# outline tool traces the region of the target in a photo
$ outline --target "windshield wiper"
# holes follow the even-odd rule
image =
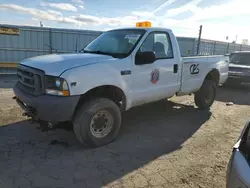
[[[95,51],[89,51],[83,50],[84,53],[90,53],[97,54],[108,55],[112,56],[112,54],[111,53],[103,52],[99,50]]]
[[[99,50],[93,51],[83,50],[84,53],[88,53],[101,54],[105,55],[106,53]]]
[[[122,54],[118,54],[106,52],[100,51],[101,50],[94,51],[82,50],[82,52],[87,53],[99,54],[103,55],[107,55],[111,56],[115,58],[118,58],[122,56]]]

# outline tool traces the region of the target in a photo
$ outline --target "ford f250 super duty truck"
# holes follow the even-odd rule
[[[94,40],[78,53],[70,54],[58,54],[46,55],[27,59],[21,62],[18,68],[18,81],[14,88],[15,99],[25,112],[24,114],[36,120],[51,125],[61,122],[72,122],[74,132],[77,138],[81,143],[91,147],[97,147],[111,142],[115,140],[120,129],[121,123],[121,112],[128,110],[133,107],[171,97],[175,95],[180,96],[194,93],[194,102],[199,108],[204,109],[209,108],[214,101],[216,93],[216,88],[219,84],[224,83],[228,76],[228,57],[224,56],[214,56],[181,58],[178,43],[171,29],[146,27],[136,27],[134,28],[127,28],[108,31],[102,34]]]

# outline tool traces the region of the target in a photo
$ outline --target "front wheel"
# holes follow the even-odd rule
[[[94,99],[88,102],[81,107],[76,114],[73,124],[74,124],[74,131],[77,138],[81,143],[89,147],[98,147],[109,143],[115,140],[117,136],[120,129],[121,123],[121,113],[118,106],[112,101],[108,99],[104,98],[100,98],[98,99]]]
[[[199,91],[195,93],[194,99],[196,106],[200,108],[201,109],[206,109],[210,108],[213,103],[215,99],[216,93],[216,84],[211,80],[205,80]]]

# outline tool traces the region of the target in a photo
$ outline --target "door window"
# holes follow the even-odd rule
[[[164,59],[173,58],[173,52],[171,42],[168,33],[156,33],[152,32],[154,33],[150,33],[145,40],[140,48],[140,52],[152,51],[155,52],[156,58],[157,59]]]

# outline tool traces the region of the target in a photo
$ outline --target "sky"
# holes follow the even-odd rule
[[[127,27],[134,27],[137,21],[151,21],[153,27],[164,27],[172,29],[177,36],[192,37],[198,37],[199,30],[199,26],[203,24],[202,38],[232,42],[237,38],[237,42],[241,43],[244,38],[250,40],[250,24],[248,24],[250,17],[250,0],[0,0],[0,24],[8,24],[23,25],[40,26],[40,20],[44,27],[70,28],[75,29],[100,30],[104,31],[116,28]]]

